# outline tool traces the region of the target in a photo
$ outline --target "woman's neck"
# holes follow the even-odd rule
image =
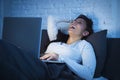
[[[70,35],[67,41],[67,44],[71,44],[79,40],[81,40],[81,37],[70,37]]]

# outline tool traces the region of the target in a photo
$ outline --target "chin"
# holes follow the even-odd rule
[[[75,33],[71,30],[68,30],[68,33],[69,35]]]

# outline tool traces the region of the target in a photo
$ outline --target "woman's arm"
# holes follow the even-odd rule
[[[58,60],[59,55],[55,53],[47,53],[43,56],[39,58],[42,60]]]
[[[96,64],[95,54],[93,49],[91,45],[86,45],[88,46],[84,46],[84,48],[81,57],[82,55],[82,64],[77,63],[74,61],[70,59],[66,58],[63,57],[62,59],[73,72],[80,77],[87,80],[92,80],[94,75]]]

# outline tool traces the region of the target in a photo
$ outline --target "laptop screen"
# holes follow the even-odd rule
[[[27,17],[6,17],[4,18],[3,29],[3,34],[2,39],[7,41],[15,45],[28,53],[30,53],[34,54],[35,57],[38,57],[40,54],[39,55],[40,51],[40,41],[41,25],[41,20],[42,20],[41,18]]]

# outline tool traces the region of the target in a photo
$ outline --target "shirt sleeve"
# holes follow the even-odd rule
[[[82,64],[80,64],[72,60],[67,58],[63,58],[64,61],[71,70],[72,71],[77,75],[82,78],[86,80],[92,80],[94,75],[96,64],[96,60],[94,51],[92,46],[90,45],[92,44],[88,44],[84,46],[83,49],[81,57],[82,55]]]

